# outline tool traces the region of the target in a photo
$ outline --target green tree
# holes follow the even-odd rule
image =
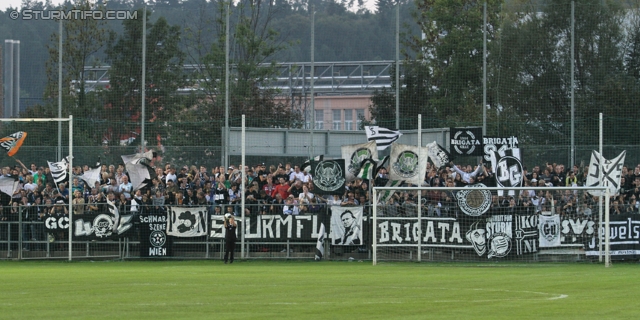
[[[112,32],[106,48],[107,59],[111,66],[109,71],[110,87],[105,93],[104,117],[110,122],[110,128],[104,134],[108,136],[109,144],[118,144],[121,137],[130,136],[132,132],[138,133],[141,119],[142,55],[142,22],[143,12],[140,8],[137,12],[137,19],[123,21],[124,33],[119,36]],[[179,89],[187,87],[186,77],[183,70],[184,53],[179,49],[180,33],[180,27],[169,25],[163,17],[158,18],[154,23],[150,22],[151,11],[147,13],[145,104],[145,121],[152,123],[174,121],[189,104],[185,96],[179,94]],[[150,125],[145,138],[168,135],[168,126]]]

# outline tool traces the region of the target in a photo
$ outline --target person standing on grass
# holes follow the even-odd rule
[[[237,224],[233,215],[231,214],[226,214],[225,216],[224,225],[226,233],[225,236],[225,250],[224,261],[225,265],[228,262],[233,263],[234,259],[235,244],[237,238],[236,234]]]

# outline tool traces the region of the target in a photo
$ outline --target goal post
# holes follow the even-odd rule
[[[59,161],[68,156],[68,166],[65,171],[70,182],[73,178],[73,116],[71,115],[67,118],[0,118],[0,138],[4,137],[2,144],[3,152],[7,151],[2,160],[2,168],[10,168],[19,164],[24,170],[35,171],[35,169],[29,165],[34,164],[38,167],[47,167],[47,161]],[[32,232],[24,232],[23,215],[21,211],[14,227],[18,230],[18,258],[22,260],[23,241],[29,241],[34,242],[32,238],[22,239],[26,235],[32,236]],[[68,260],[72,261],[72,224],[69,223],[67,242]],[[70,191],[69,200],[65,205],[69,213],[69,221],[71,221],[73,212],[72,203],[72,194]],[[13,249],[10,242],[7,242],[8,257]],[[67,123],[67,130],[63,130],[63,123]],[[18,198],[12,196],[12,203]],[[19,136],[21,139],[13,140]],[[7,224],[10,229],[11,222]],[[9,152],[10,148],[14,152]]]
[[[547,261],[597,261],[603,254],[607,268],[610,263],[610,215],[609,189],[605,187],[515,187],[507,189],[477,184],[465,187],[373,187],[373,197],[372,256],[374,265],[381,261],[480,262],[511,261],[524,262]],[[599,202],[600,194],[604,194],[604,202]],[[621,215],[616,215],[614,220],[620,220]]]

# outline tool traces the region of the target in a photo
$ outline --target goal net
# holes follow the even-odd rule
[[[4,217],[0,221],[0,257],[24,259],[35,258],[55,258],[72,259],[72,242],[69,230],[70,220],[69,212],[73,212],[72,189],[71,181],[73,164],[73,118],[10,118],[0,119],[0,145],[2,176],[0,180],[0,214]],[[61,182],[65,187],[58,187]]]
[[[373,189],[374,200],[373,219],[373,264],[383,261],[477,262],[484,261],[516,261],[523,262],[546,261],[575,261],[586,260],[601,261],[606,255],[607,243],[609,204],[606,188],[564,187],[521,187],[508,190],[476,184],[468,187],[377,187]],[[624,212],[613,217],[612,226],[617,220],[624,221],[626,216]],[[617,232],[616,237],[632,232],[629,228]],[[613,199],[611,207],[624,208]]]

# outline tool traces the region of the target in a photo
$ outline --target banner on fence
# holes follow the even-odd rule
[[[611,258],[616,260],[635,259],[640,259],[640,217],[634,214],[621,214],[617,215],[611,215],[610,220],[610,252]],[[593,236],[592,241],[588,243],[588,248],[586,251],[586,256],[593,256],[597,257],[599,254],[599,245]],[[604,241],[604,230],[601,230],[600,241]],[[603,223],[602,228],[605,228]]]
[[[87,240],[110,240],[120,238],[128,235],[133,226],[133,215],[121,215],[118,209],[113,202],[107,200],[105,210],[101,213],[94,213],[88,212],[81,215],[74,215],[73,234],[76,237],[87,237]]]
[[[332,206],[331,209],[331,219],[330,232],[333,245],[361,245],[363,237],[362,229],[363,225],[363,207],[359,206],[348,207]]]
[[[167,216],[165,215],[143,214],[139,216],[140,228],[140,256],[147,258],[167,257],[172,256],[172,238],[167,236]]]
[[[239,217],[237,220],[238,226],[238,230],[245,232],[245,239],[259,241],[278,241],[295,240],[316,241],[321,223],[320,217],[317,213],[312,215],[268,215],[246,216],[244,225]],[[225,233],[223,224],[224,220],[224,216],[218,215],[210,215],[210,222],[211,227],[209,233],[210,238],[224,239]]]
[[[206,236],[207,234],[208,221],[207,216],[207,207],[180,207],[172,206],[167,213],[167,224],[166,228],[168,236],[183,237],[193,237]]]

